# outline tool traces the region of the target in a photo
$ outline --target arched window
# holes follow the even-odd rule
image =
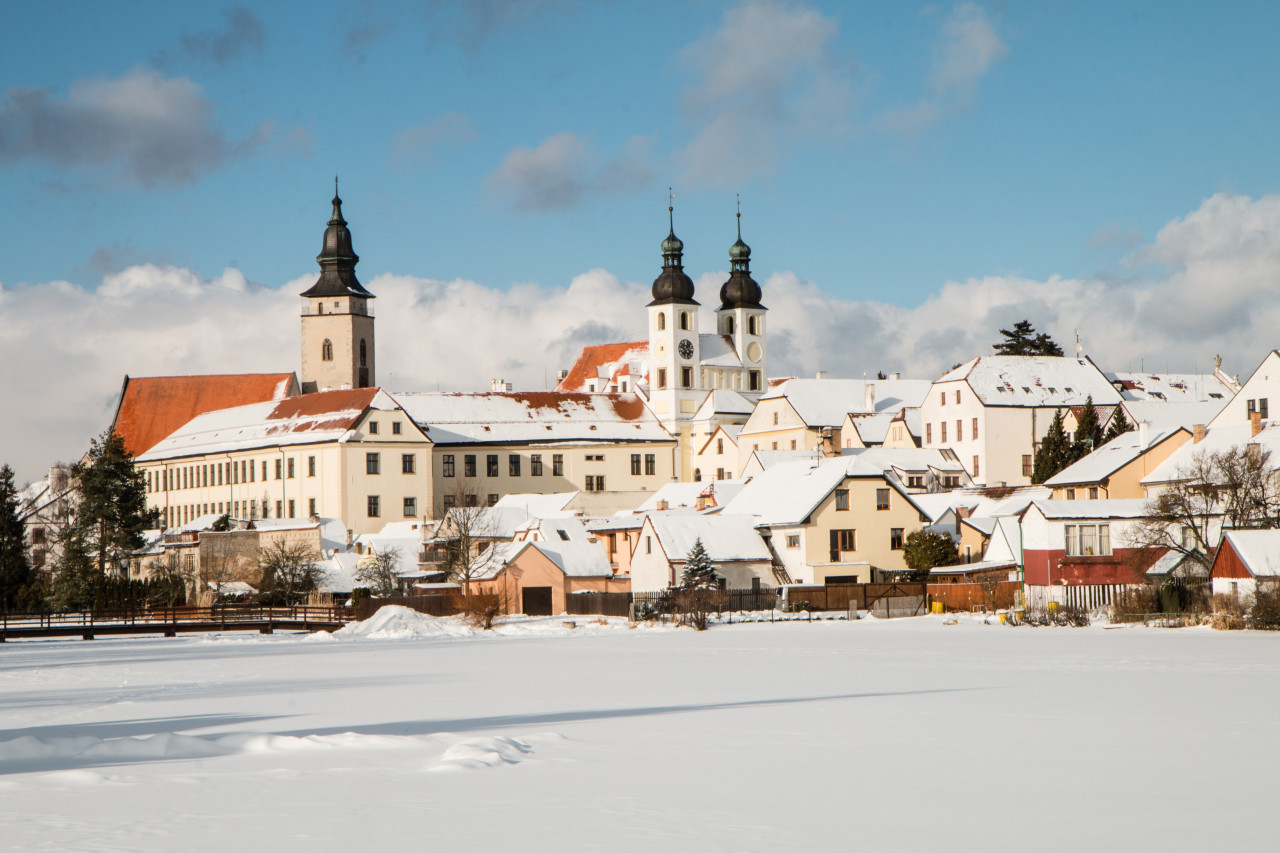
[[[702,478],[700,468],[695,468],[693,474],[693,478],[695,482],[700,482]]]
[[[731,316],[725,316],[725,334],[731,335],[734,334],[734,318]]]
[[[665,329],[665,313],[658,313],[656,320],[657,330],[661,331]]]
[[[748,316],[748,333],[752,335],[756,335],[760,334],[759,329],[758,317],[754,315]]]
[[[367,367],[367,354],[366,341],[361,338],[359,350],[360,367]]]
[[[331,339],[325,339],[322,344],[322,361],[333,361],[333,345]]]
[[[680,314],[680,328],[683,330],[688,330],[689,328],[690,317],[689,312],[683,310]]]

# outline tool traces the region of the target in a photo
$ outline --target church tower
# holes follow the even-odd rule
[[[741,212],[737,212],[738,238],[729,250],[730,262],[730,277],[722,287],[720,294],[721,305],[716,312],[718,333],[730,337],[743,364],[742,384],[738,390],[751,399],[757,399],[764,393],[767,377],[765,339],[765,314],[767,309],[761,304],[762,288],[751,276],[749,266],[751,249],[741,238]]]
[[[670,429],[676,422],[691,418],[705,393],[700,390],[700,341],[698,331],[698,303],[694,299],[694,284],[682,267],[683,244],[674,234],[673,207],[669,205],[669,235],[662,243],[663,267],[652,286],[653,300],[648,304],[650,369],[649,382],[651,406],[658,419]]]
[[[335,179],[335,195],[332,201],[332,214],[325,231],[322,252],[316,257],[322,273],[316,283],[300,295],[307,301],[301,321],[301,390],[305,393],[335,389],[371,387],[376,384],[374,322],[369,301],[375,297],[358,282],[354,269],[360,258],[353,252],[351,234],[343,217]]]

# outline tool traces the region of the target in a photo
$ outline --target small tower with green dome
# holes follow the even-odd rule
[[[679,421],[691,418],[705,394],[701,379],[701,345],[698,328],[698,303],[694,298],[694,282],[683,270],[683,244],[675,234],[672,197],[668,198],[669,234],[661,243],[663,261],[662,269],[652,285],[652,301],[648,304],[650,355],[649,385],[651,406],[657,418],[670,428]]]
[[[730,276],[721,289],[720,298],[721,304],[716,312],[718,333],[731,339],[744,368],[740,392],[755,398],[764,392],[767,378],[765,339],[765,316],[767,309],[761,303],[762,289],[750,274],[750,247],[743,241],[741,233],[740,201],[737,213],[737,241],[729,248]]]

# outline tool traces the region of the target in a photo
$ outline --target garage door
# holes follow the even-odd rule
[[[552,615],[552,586],[544,587],[525,587],[522,591],[522,612],[527,615],[534,616],[547,616]]]

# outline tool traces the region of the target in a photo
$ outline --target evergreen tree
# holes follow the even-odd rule
[[[1108,442],[1117,437],[1135,428],[1127,419],[1122,406],[1117,406],[1114,414],[1103,440],[1104,443]]]
[[[1063,356],[1063,350],[1045,333],[1036,333],[1029,320],[1018,321],[1010,330],[1001,329],[1000,333],[1005,339],[992,346],[998,355],[1055,356]]]
[[[718,586],[718,578],[704,547],[699,537],[695,542],[687,556],[685,569],[682,574],[681,585],[683,589],[710,589]]]
[[[1091,395],[1089,395],[1077,421],[1075,448],[1075,459],[1082,458],[1104,443],[1102,426]]]
[[[921,528],[908,533],[903,544],[903,557],[907,567],[915,571],[913,579],[919,582],[927,581],[930,569],[939,566],[954,565],[960,562],[958,547],[949,535]]]
[[[18,491],[14,481],[14,472],[6,463],[0,470],[0,609],[8,610],[16,609],[24,592],[33,582],[34,574],[25,545],[25,527],[19,515]]]
[[[1031,478],[1032,484],[1040,484],[1068,466],[1075,460],[1072,444],[1068,441],[1063,425],[1062,416],[1060,410],[1055,416],[1035,455],[1033,473]]]
[[[138,471],[118,434],[109,428],[101,437],[92,441],[87,461],[76,465],[73,471],[79,485],[79,502],[71,525],[79,529],[98,572],[103,573],[111,559],[121,552],[133,551],[144,544],[143,531],[158,524],[158,511],[146,509],[145,477]]]
[[[59,538],[59,556],[52,584],[51,595],[53,605],[56,609],[66,611],[92,609],[96,602],[98,590],[104,579],[103,573],[95,564],[90,543],[83,527],[72,523],[64,528]]]

